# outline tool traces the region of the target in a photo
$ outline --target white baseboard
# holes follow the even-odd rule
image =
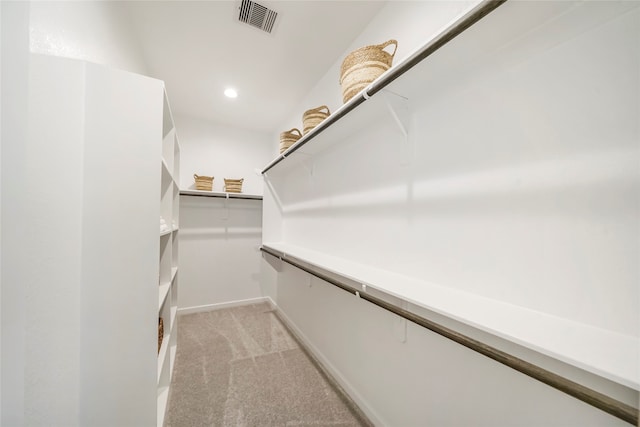
[[[197,306],[178,308],[178,315],[183,315],[195,313],[202,312],[212,311],[221,309],[266,302],[270,303],[271,307],[275,307],[273,300],[269,297],[258,297],[249,299],[232,301],[228,302],[212,304]]]
[[[379,416],[367,403],[358,392],[324,355],[318,348],[314,346],[311,342],[294,323],[271,299],[267,297],[280,318],[295,335],[298,340],[304,345],[305,349],[313,355],[322,366],[340,386],[367,417],[374,426],[383,426],[385,425]]]

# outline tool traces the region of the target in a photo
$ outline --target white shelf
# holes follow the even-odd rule
[[[265,167],[265,170],[273,165],[277,167],[268,171],[273,172],[293,166],[304,160],[308,159],[309,155],[317,154],[334,145],[342,143],[348,137],[364,127],[368,127],[371,123],[389,118],[387,107],[377,99],[372,102],[363,102],[361,96],[356,96],[336,110],[329,117],[299,140]]]
[[[219,198],[242,199],[248,199],[263,200],[263,195],[251,194],[239,193],[219,192],[196,190],[180,190],[180,195],[196,196],[207,197]]]
[[[171,282],[172,284],[174,280],[178,270],[178,267],[172,267],[171,272]]]
[[[167,93],[165,88],[163,99],[163,135],[162,133],[163,140],[167,136],[170,131],[174,129],[175,125],[174,124],[173,115],[170,106]]]
[[[164,158],[162,160],[162,167],[164,172],[166,173],[170,176],[172,175],[170,171],[169,167],[166,162]]]
[[[170,348],[170,380],[172,379],[173,375],[173,368],[175,363],[177,350],[177,345],[172,345]]]
[[[172,305],[170,308],[170,334],[169,339],[172,334],[176,333],[175,327],[176,323],[177,313],[177,305]]]
[[[397,120],[384,97],[409,98],[413,100],[426,99],[446,83],[456,79],[461,70],[468,70],[478,58],[491,57],[496,51],[511,49],[517,56],[520,46],[513,40],[525,39],[548,25],[543,31],[564,32],[567,39],[576,35],[568,32],[577,30],[570,25],[564,25],[563,19],[571,20],[577,17],[592,26],[610,18],[605,14],[592,14],[575,6],[580,2],[506,2],[471,26],[460,35],[445,43],[440,48],[433,48],[443,40],[456,33],[483,8],[498,6],[486,0],[451,23],[414,52],[394,63],[392,67],[359,93],[337,109],[330,116],[264,167],[263,173],[289,168],[302,160],[309,160],[309,155],[318,153],[333,145],[342,143],[351,135],[379,120]],[[617,7],[621,10],[627,10],[636,6],[631,2],[621,2]]]
[[[171,283],[167,282],[168,283],[161,283],[159,286],[159,300],[158,309],[160,310],[162,307],[166,299],[171,287]]]
[[[158,422],[157,426],[164,426],[164,419],[166,411],[168,400],[169,390],[169,386],[165,387],[158,388],[157,418]]]
[[[376,267],[357,263],[323,253],[279,242],[262,244],[267,248],[355,281],[414,304],[551,357],[615,382],[638,390],[640,385],[638,366],[640,343],[636,338],[488,298],[456,290],[430,282],[405,276]]]
[[[160,237],[166,236],[172,233],[173,230],[169,229],[171,230],[161,231],[160,233]]]
[[[160,383],[162,373],[165,363],[167,363],[167,353],[169,348],[170,334],[165,334],[161,346],[160,350],[158,354],[158,360],[157,379],[159,385]]]

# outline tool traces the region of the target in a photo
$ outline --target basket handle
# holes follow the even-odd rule
[[[323,105],[316,108],[310,110],[310,112],[322,112],[323,109],[327,111],[325,112],[328,114],[330,114],[330,110],[329,109],[326,105]]]
[[[294,128],[289,131],[288,132],[293,134],[295,130],[297,132],[299,136],[302,136],[302,134],[299,129],[295,128]]]
[[[194,179],[196,179],[196,180],[200,177],[196,174],[193,175]]]
[[[393,52],[390,54],[392,58],[393,58],[397,50],[398,43],[397,40],[393,39],[389,40],[388,41],[378,45],[376,46],[382,50],[389,46],[389,45],[393,44],[394,46]]]

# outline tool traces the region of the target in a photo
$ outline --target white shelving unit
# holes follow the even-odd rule
[[[462,25],[464,16],[394,67],[265,167],[263,246],[398,299],[401,304],[411,304],[503,340],[506,349],[513,343],[528,350],[532,360],[544,355],[549,370],[558,360],[568,365],[560,374],[578,369],[588,385],[631,404],[640,388],[640,341],[630,320],[638,320],[631,259],[638,253],[630,237],[638,227],[627,219],[639,212],[624,206],[595,216],[590,206],[603,199],[639,200],[628,188],[637,188],[637,131],[630,124],[638,105],[624,95],[630,89],[621,82],[632,81],[624,58],[639,56],[625,41],[637,38],[637,4],[590,4],[571,2],[507,2],[437,50],[441,36]],[[621,102],[601,105],[586,93],[593,84]],[[612,56],[595,61],[585,51],[595,42],[608,46]],[[603,223],[626,230],[613,238],[599,240]],[[620,121],[612,124],[600,118],[614,110]],[[330,349],[349,363],[365,354],[346,355]],[[585,267],[601,277],[599,282],[584,273]]]
[[[149,426],[162,424],[176,349],[175,320],[178,280],[178,186],[179,148],[171,122],[162,81],[88,62],[32,53],[29,64],[29,126],[30,174],[24,180],[37,184],[39,203],[47,209],[36,209],[43,219],[25,219],[25,223],[45,223],[47,236],[33,245],[32,251],[42,251],[43,264],[37,270],[38,279],[31,282],[46,284],[33,293],[40,301],[32,309],[43,322],[47,336],[56,341],[33,353],[40,359],[28,358],[34,381],[28,380],[38,392],[39,400],[30,404],[56,409],[47,413],[47,423],[54,425],[88,425]],[[158,315],[165,318],[163,345],[158,354]],[[159,233],[158,216],[176,224],[176,228]],[[36,324],[28,326],[41,335]]]
[[[158,353],[157,420],[157,425],[161,427],[164,423],[177,347],[177,317],[179,278],[178,264],[179,256],[179,186],[180,148],[167,96],[165,92],[163,107],[163,134],[161,168],[162,180],[161,187],[160,214],[170,230],[160,232],[160,267],[158,297],[159,304],[158,317],[163,319],[164,331],[162,343]]]

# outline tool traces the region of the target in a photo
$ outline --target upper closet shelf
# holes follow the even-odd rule
[[[373,117],[370,112],[366,111],[365,105],[369,108],[369,98],[386,87],[392,82],[404,74],[425,58],[443,46],[469,27],[502,4],[505,0],[492,1],[488,0],[480,3],[457,19],[414,53],[395,65],[362,91],[343,105],[326,119],[265,167],[262,172],[263,174],[313,140],[316,146],[315,150],[320,150],[323,145],[335,140],[341,135],[355,132],[361,128],[363,119],[370,123]],[[326,134],[329,129],[338,133],[330,135]],[[374,112],[378,112],[379,108],[374,108]]]
[[[599,14],[580,1],[552,2],[524,2],[500,0],[494,1],[488,0],[480,3],[463,14],[413,53],[397,63],[372,83],[267,165],[262,171],[263,175],[279,164],[295,165],[297,160],[308,160],[308,156],[322,151],[335,144],[345,142],[348,136],[358,133],[363,128],[377,122],[381,117],[398,122],[398,111],[392,111],[399,105],[406,109],[405,116],[411,118],[411,109],[427,105],[433,96],[447,96],[438,92],[443,87],[464,87],[464,73],[474,69],[483,61],[494,61],[495,53],[508,51],[515,62],[522,61],[523,55],[534,55],[546,47],[540,35],[552,34],[559,40],[568,40],[575,36],[576,25],[565,25],[578,18],[585,28],[592,27],[611,18],[605,14]],[[622,11],[635,7],[631,2],[620,2],[617,7]],[[410,129],[406,122],[402,131],[406,134]]]
[[[240,193],[218,192],[195,190],[181,190],[180,195],[198,196],[202,197],[223,198],[246,199],[262,200],[264,196],[260,195]]]
[[[636,390],[640,389],[638,362],[640,355],[639,343],[637,338],[606,330],[504,302],[454,289],[368,265],[358,263],[327,254],[280,242],[263,243],[264,248],[280,253],[282,257],[290,257],[329,272],[365,285],[374,289],[502,338]]]

